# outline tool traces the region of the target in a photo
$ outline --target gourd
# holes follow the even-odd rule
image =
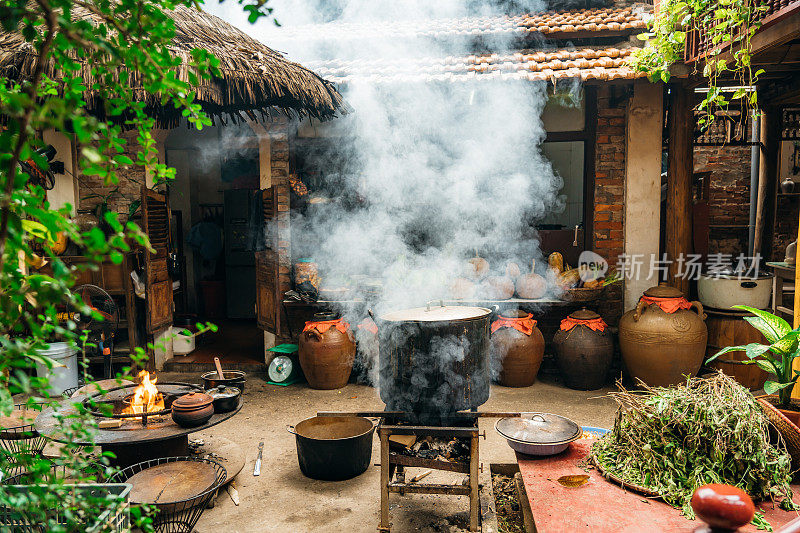
[[[547,287],[546,280],[541,276],[535,273],[535,267],[536,263],[533,259],[530,273],[524,274],[519,276],[516,281],[516,292],[521,298],[530,299],[536,299],[540,298],[546,293]]]

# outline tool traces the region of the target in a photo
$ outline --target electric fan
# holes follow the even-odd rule
[[[95,285],[87,284],[77,287],[74,291],[94,313],[89,314],[83,313],[75,313],[73,318],[79,331],[88,331],[88,341],[98,347],[92,349],[102,356],[104,369],[103,373],[106,380],[112,378],[112,356],[114,340],[119,324],[119,316],[118,307],[111,296],[103,289]],[[95,317],[95,312],[101,316],[102,320]]]

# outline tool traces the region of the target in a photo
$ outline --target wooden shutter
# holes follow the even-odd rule
[[[263,222],[265,226],[266,250],[255,252],[256,264],[256,288],[257,292],[256,307],[257,323],[260,328],[277,335],[281,334],[281,302],[282,296],[279,285],[279,259],[277,249],[277,229],[276,218],[278,214],[277,201],[277,196],[273,187],[261,191],[263,208]]]
[[[145,257],[146,319],[146,329],[148,334],[153,334],[172,324],[173,304],[172,281],[169,274],[168,265],[168,256],[170,248],[170,225],[171,213],[165,196],[143,187],[142,192],[142,200],[143,230],[147,235],[155,252],[145,251]]]

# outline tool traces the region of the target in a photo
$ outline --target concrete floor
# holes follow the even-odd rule
[[[199,533],[275,532],[375,532],[378,524],[380,467],[373,466],[357,478],[341,482],[314,481],[303,476],[298,467],[294,436],[285,428],[321,411],[381,410],[383,406],[374,388],[351,384],[341,390],[319,391],[310,389],[304,384],[282,387],[267,385],[261,377],[252,376],[248,379],[242,411],[233,418],[203,433],[227,437],[245,450],[246,464],[236,480],[241,505],[235,506],[225,491],[218,497],[215,507],[205,512],[196,528]],[[480,408],[484,411],[542,411],[564,415],[583,425],[609,427],[613,422],[615,407],[613,401],[603,395],[607,390],[584,392],[570,390],[559,384],[538,382],[530,388],[513,389],[494,385],[488,402]],[[432,531],[437,532],[459,532],[467,525],[468,501],[467,497],[419,495],[403,496],[391,495],[392,532]],[[480,440],[480,459],[486,469],[490,463],[515,463],[515,455],[494,429],[495,419],[482,419],[479,426],[486,434],[486,440]],[[261,477],[252,476],[258,443],[265,442]],[[199,382],[199,375],[161,373],[158,379]],[[453,482],[455,474],[433,473],[424,482]],[[374,437],[372,463],[379,463],[379,441]]]

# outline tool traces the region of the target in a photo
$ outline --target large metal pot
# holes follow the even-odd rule
[[[389,410],[397,410],[410,413],[415,421],[427,424],[439,424],[448,421],[456,411],[476,408],[488,400],[490,387],[489,357],[490,343],[490,323],[493,311],[484,307],[446,306],[442,304],[387,313],[375,319],[379,332],[379,380],[380,396]]]
[[[704,306],[718,309],[729,310],[735,305],[746,305],[760,309],[767,309],[770,305],[773,281],[773,277],[770,273],[752,277],[742,277],[735,275],[701,275],[698,279],[698,297]]]
[[[371,458],[373,437],[375,426],[369,419],[355,416],[318,416],[303,420],[295,426],[288,426],[287,430],[295,435],[299,465],[303,474],[313,479],[336,481],[350,479],[366,471],[369,466]]]

